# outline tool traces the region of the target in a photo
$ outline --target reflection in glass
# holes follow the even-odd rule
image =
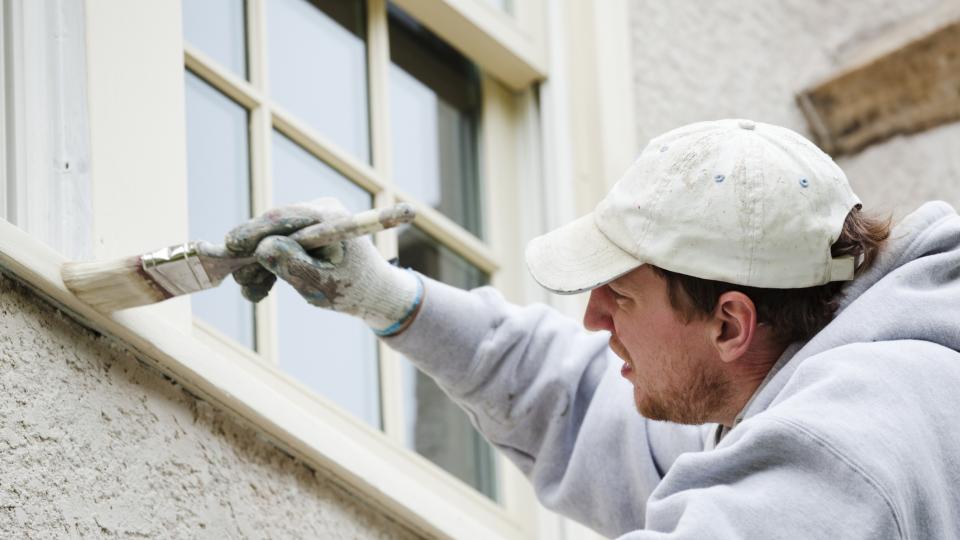
[[[299,381],[375,427],[380,428],[379,367],[376,337],[363,322],[356,318],[310,305],[288,284],[278,281],[276,288],[278,316],[277,323],[280,367]],[[273,133],[273,206],[279,206],[326,197],[336,197],[352,212],[359,212],[373,207],[371,195],[352,183],[324,163],[278,132]]]
[[[183,0],[183,20],[184,36],[187,42],[229,70],[243,78],[247,77],[245,18],[245,0]]]
[[[188,174],[189,222],[189,237],[195,239],[201,239],[221,243],[226,231],[250,217],[250,192],[248,126],[248,113],[243,107],[228,98],[188,71],[185,78]],[[191,295],[193,315],[249,348],[254,348],[254,329],[253,306],[241,296],[239,287],[228,277],[219,287]]]
[[[319,133],[361,160],[369,161],[369,143],[364,2],[360,0],[269,0],[267,6],[268,44],[270,91],[276,101]]]
[[[493,449],[475,429],[464,412],[448,398],[433,380],[404,358],[402,365],[407,444],[428,459],[492,499],[496,499],[496,473]],[[487,283],[487,277],[478,269],[413,226],[404,226],[400,233],[400,264],[448,284],[466,289],[478,287]]]
[[[481,208],[479,195],[477,133],[480,109],[480,84],[477,70],[472,63],[391,4],[389,22],[391,66],[389,74],[393,171],[395,181],[403,192],[439,210],[477,236],[482,238]]]

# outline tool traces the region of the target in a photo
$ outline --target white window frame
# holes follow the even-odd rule
[[[389,206],[396,201],[409,202],[418,208],[417,226],[493,278],[493,283],[498,284],[506,273],[500,271],[499,257],[489,246],[439,212],[400,192],[390,181],[391,161],[388,104],[389,57],[385,0],[367,0],[367,55],[370,104],[372,159],[369,165],[353,156],[267,97],[268,60],[266,56],[264,0],[247,0],[249,82],[222,67],[188,43],[184,44],[184,65],[209,84],[250,111],[251,174],[253,213],[258,214],[272,207],[271,138],[275,129],[361,187],[372,193],[375,207]],[[488,75],[482,81],[484,98],[481,148],[482,170],[489,169],[488,162],[509,175],[516,175],[516,170],[502,170],[503,154],[511,149],[501,141],[512,141],[511,108],[513,97]],[[219,346],[273,366],[279,365],[276,326],[277,300],[271,296],[256,305],[258,353],[244,348],[200,320],[194,319],[195,334],[213,347]],[[380,362],[380,395],[384,435],[403,448],[406,422],[399,356],[383,343],[378,343]],[[450,483],[449,488],[460,495],[461,504],[480,505],[490,511],[502,513],[516,497],[507,493],[518,483],[510,477],[518,473],[501,454],[495,453],[496,469],[499,477],[497,499],[503,502],[491,508],[488,500],[411,451],[409,457],[422,468],[431,469],[431,476]],[[386,258],[398,256],[396,231],[377,234],[376,243]],[[336,405],[313,393],[283,372],[275,375],[334,409]],[[497,220],[489,219],[484,222],[503,223],[501,211]],[[497,238],[515,238],[516,234],[504,234]],[[495,126],[489,116],[496,116],[499,123]],[[488,188],[484,193],[489,196],[497,190]],[[510,177],[488,173],[488,177]]]
[[[255,214],[270,207],[270,138],[275,128],[373,194],[376,207],[406,200],[418,206],[417,226],[487,273],[513,300],[525,301],[521,290],[513,287],[500,261],[522,252],[508,223],[499,231],[489,228],[489,241],[481,241],[432,208],[424,207],[390,185],[389,128],[387,110],[389,57],[386,36],[386,0],[368,1],[368,77],[370,93],[372,164],[361,162],[264,97],[266,78],[264,0],[248,0],[249,83],[183,43],[180,3],[139,3],[132,7],[127,0],[100,0],[87,4],[92,147],[95,177],[96,231],[100,258],[140,252],[187,239],[183,79],[185,66],[250,111],[252,203]],[[412,526],[436,536],[457,538],[528,538],[536,535],[539,518],[531,492],[521,474],[497,452],[499,505],[404,446],[400,365],[393,351],[380,344],[381,395],[385,433],[372,428],[306,388],[276,368],[275,328],[274,303],[267,300],[257,307],[259,355],[243,348],[189,316],[189,303],[178,300],[126,311],[95,322],[147,353],[183,381],[248,418],[309,463],[335,474]],[[484,90],[480,170],[493,170],[510,161],[516,164],[500,183],[486,182],[486,198],[517,199],[506,192],[519,169],[519,154],[506,141],[519,142],[513,134],[536,135],[536,125],[519,129],[537,117],[518,112],[535,104],[531,90],[519,98],[511,92],[510,73],[487,72],[482,82]],[[124,208],[119,199],[129,195],[129,180],[120,171],[144,160],[158,160],[157,168],[137,178],[138,197],[152,202],[151,208]],[[521,36],[520,26],[478,0],[469,0],[484,8],[467,18],[477,28],[494,25]],[[522,51],[482,32],[472,39],[506,49],[518,59],[533,55],[533,41],[524,34]],[[150,320],[196,338],[177,344],[169,343],[150,328]],[[377,235],[377,245],[386,257],[396,256],[396,237],[393,231]],[[449,12],[450,2],[433,0],[422,3]],[[443,25],[430,16],[430,28],[443,37]],[[129,140],[139,138],[147,147],[133,152]],[[492,62],[482,54],[470,58],[482,66]],[[128,49],[136,43],[150,44],[133,53]],[[116,207],[116,212],[101,217],[102,209]],[[141,126],[130,125],[129,116],[138,117]],[[540,67],[530,80],[546,75]],[[510,160],[496,153],[510,150]]]
[[[480,66],[484,72],[493,76],[513,90],[522,91],[535,82],[546,78],[546,51],[543,32],[536,22],[544,19],[545,5],[543,0],[524,0],[514,7],[516,14],[512,16],[482,0],[393,0],[395,4]]]
[[[383,383],[382,400],[395,404],[384,408],[385,433],[375,430],[280,372],[271,362],[192,320],[187,298],[106,315],[94,311],[66,291],[58,272],[66,257],[31,233],[0,220],[0,266],[21,278],[88,326],[117,339],[193,391],[256,424],[281,447],[338,478],[409,526],[431,536],[457,538],[589,537],[538,506],[526,479],[498,453],[500,505],[491,501],[403,445],[400,386]],[[189,67],[252,111],[251,123],[260,127],[251,143],[252,174],[267,179],[270,175],[269,137],[273,126],[375,194],[377,207],[409,198],[384,182],[390,171],[386,87],[389,65],[385,30],[372,27],[387,20],[372,17],[368,37],[370,94],[374,166],[357,161],[279,109],[272,113],[250,105],[263,101],[256,87],[218,68],[198,51],[183,48],[180,2],[99,1],[82,3],[86,33],[86,89],[88,95],[93,257],[100,260],[139,253],[187,240],[186,131],[184,113],[184,66]],[[522,239],[537,234],[557,218],[549,213],[519,211],[518,200],[547,200],[556,186],[541,185],[542,170],[552,167],[529,157],[540,151],[539,130],[567,107],[567,103],[539,104],[547,111],[538,118],[536,93],[528,83],[546,78],[546,27],[559,11],[542,0],[520,2],[509,16],[480,0],[397,0],[400,5],[484,68],[480,167],[485,179],[486,241],[479,240],[431,208],[419,207],[418,226],[491,275],[494,284],[510,299],[522,303],[547,297],[528,277],[522,263]],[[401,374],[393,352],[381,345],[382,380],[397,380]],[[260,180],[251,196],[257,212],[269,205],[269,185]],[[376,242],[385,256],[397,252],[395,235],[379,234]],[[249,40],[263,40],[262,17],[250,17]],[[266,75],[263,59],[250,58],[251,80]],[[548,139],[541,150],[548,158],[566,150]],[[370,12],[386,10],[386,0],[372,0]],[[276,321],[268,302],[260,320]],[[263,10],[263,0],[249,0],[250,10]],[[62,8],[67,0],[38,3]],[[23,181],[25,173],[19,169],[11,178]],[[506,216],[521,216],[513,223],[502,220]],[[550,70],[563,63],[552,57]]]

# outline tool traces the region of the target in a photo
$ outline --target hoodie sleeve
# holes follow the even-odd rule
[[[748,539],[787,538],[832,539],[841,538],[860,539],[903,538],[902,529],[894,505],[879,483],[853,461],[834,449],[825,439],[794,421],[784,418],[759,416],[740,425],[714,451],[682,455],[651,498],[647,508],[646,528],[624,534],[620,540],[685,539]]]
[[[642,525],[646,501],[676,457],[685,452],[702,450],[710,427],[695,427],[645,420],[634,409],[631,385],[619,376],[620,363],[609,350],[607,333],[589,334],[578,323],[541,304],[522,308],[508,303],[494,289],[487,287],[468,292],[425,278],[425,297],[419,315],[405,332],[384,341],[434,378],[449,396],[461,406],[478,429],[528,476],[543,504],[611,536]]]

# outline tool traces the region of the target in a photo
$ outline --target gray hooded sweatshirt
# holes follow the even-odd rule
[[[405,332],[386,341],[432,376],[467,413],[481,432],[528,476],[543,504],[606,535],[627,539],[674,538],[841,538],[960,539],[960,216],[944,202],[923,205],[895,228],[887,248],[872,268],[847,286],[836,318],[808,342],[789,347],[739,416],[740,421],[716,443],[717,425],[686,426],[644,419],[634,409],[631,385],[619,375],[620,360],[609,350],[607,333],[588,333],[576,322],[543,305],[512,306],[490,287],[466,292],[427,279],[422,312]]]

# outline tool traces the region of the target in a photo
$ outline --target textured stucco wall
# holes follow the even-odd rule
[[[86,329],[43,302],[18,283],[0,274],[0,538],[107,537],[207,538],[415,538],[410,531],[344,489],[273,446],[242,421],[195,397],[112,342]]]
[[[749,0],[706,2],[688,0],[664,2],[650,0],[631,3],[634,85],[638,140],[641,147],[653,136],[680,125],[704,119],[742,117],[784,125],[809,136],[807,125],[793,98],[797,92],[831,75],[865,47],[869,47],[954,0],[864,0],[853,2],[822,0],[780,0],[772,2]],[[929,198],[940,198],[960,208],[960,123],[952,123],[914,136],[895,138],[838,161],[867,207],[890,210],[900,217]]]

